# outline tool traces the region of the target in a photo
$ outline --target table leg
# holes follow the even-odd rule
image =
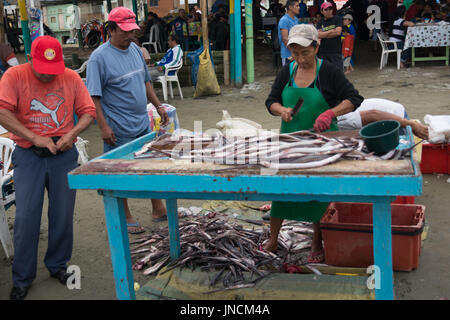
[[[135,300],[134,281],[132,270],[132,266],[130,254],[129,243],[126,221],[124,207],[124,199],[104,195],[103,197],[105,210],[105,217],[112,262],[117,298],[123,300]]]
[[[170,245],[170,255],[172,259],[177,259],[180,255],[180,246],[179,227],[178,220],[177,199],[167,199],[166,201],[168,220],[169,235]]]
[[[379,277],[376,276],[375,279],[379,279],[380,283],[375,286],[375,298],[378,300],[393,300],[394,297],[393,278],[392,247],[391,210],[391,205],[388,199],[384,202],[373,203],[373,237],[374,259],[375,266],[376,266],[380,273]]]
[[[412,67],[416,66],[415,65],[415,49],[416,48],[412,47],[412,55],[411,59],[412,63]]]
[[[449,54],[450,48],[448,45],[446,48],[446,66],[449,66]]]

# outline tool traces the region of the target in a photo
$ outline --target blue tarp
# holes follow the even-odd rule
[[[187,57],[191,60],[192,64],[191,76],[191,80],[194,87],[196,87],[197,81],[197,76],[199,65],[199,57],[200,55],[203,51],[203,43],[198,50],[195,51],[187,53]],[[212,56],[211,46],[209,46],[209,49],[212,65],[214,69],[214,64]]]

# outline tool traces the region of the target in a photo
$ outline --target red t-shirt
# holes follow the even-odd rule
[[[419,10],[417,6],[413,3],[409,8],[406,13],[405,16],[405,20],[410,20],[417,16],[417,15],[419,12]]]
[[[70,131],[74,126],[74,112],[79,118],[84,114],[89,114],[95,118],[96,114],[95,106],[86,87],[78,74],[73,70],[66,68],[64,73],[56,76],[54,80],[49,83],[43,83],[36,77],[32,70],[30,63],[20,65],[10,68],[7,70],[0,81],[0,108],[10,110],[26,128],[41,136],[49,137],[58,136],[62,136]],[[31,142],[13,134],[10,136],[20,147],[27,148],[32,146]]]

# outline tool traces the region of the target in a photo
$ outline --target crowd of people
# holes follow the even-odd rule
[[[371,32],[375,48],[378,41],[377,34],[383,32],[392,41],[397,42],[397,47],[403,49],[407,28],[419,22],[431,22],[450,21],[450,0],[446,0],[439,3],[435,0],[416,0],[412,1],[386,0],[356,1],[348,0],[341,9],[337,10],[336,4],[333,0],[327,1],[314,1],[313,5],[308,7],[303,0],[288,0],[283,8],[277,0],[273,0],[268,14],[277,17],[278,25],[273,31],[273,37],[277,37],[280,45],[280,53],[283,65],[292,58],[286,46],[289,31],[294,25],[305,23],[314,25],[318,30],[320,43],[318,56],[333,63],[341,69],[345,68],[346,73],[353,71],[353,52],[355,39],[364,40],[369,40]],[[367,26],[368,15],[367,10],[369,5],[378,6],[381,14],[380,28],[371,30]],[[401,68],[406,67],[411,55],[411,48],[402,51]]]
[[[139,43],[141,43],[149,41],[151,29],[153,25],[157,25],[159,33],[158,39],[162,51],[165,52],[169,47],[169,36],[176,35],[183,51],[192,51],[198,49],[201,45],[201,38],[202,32],[201,28],[202,20],[202,13],[199,7],[196,5],[189,8],[190,9],[188,14],[185,9],[175,9],[170,11],[168,15],[160,18],[155,12],[149,12],[147,21],[144,21],[140,28]],[[222,0],[218,0],[213,5],[210,12],[207,17],[208,25],[208,36],[213,45],[213,50],[224,50],[228,48],[229,42],[229,8]]]

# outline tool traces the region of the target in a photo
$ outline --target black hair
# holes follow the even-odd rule
[[[169,40],[174,41],[178,44],[179,44],[179,40],[177,36],[173,34],[169,36]]]
[[[105,33],[109,38],[110,36],[110,31],[114,31],[118,29],[116,28],[119,28],[116,22],[112,21],[107,21],[105,25]]]
[[[318,44],[319,43],[315,40],[313,40],[310,45],[310,46],[314,46],[312,47],[317,48]]]
[[[396,19],[401,18],[405,15],[406,11],[406,7],[403,5],[399,5],[401,6],[398,6],[395,12]]]
[[[285,7],[287,11],[289,8],[290,7],[296,4],[297,2],[298,4],[298,0],[287,0]]]

